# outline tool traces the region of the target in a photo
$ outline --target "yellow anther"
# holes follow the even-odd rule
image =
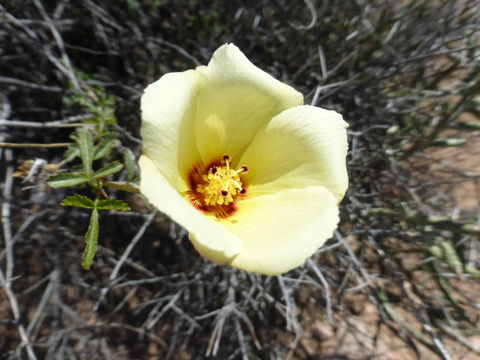
[[[206,182],[203,184],[197,184],[196,191],[204,195],[204,200],[206,205],[227,205],[233,202],[237,194],[244,194],[245,190],[243,187],[242,181],[239,174],[247,172],[247,167],[243,166],[238,170],[234,170],[230,168],[231,157],[227,155],[222,156],[223,165],[219,166],[215,165],[210,168],[207,174],[202,176],[202,179]]]

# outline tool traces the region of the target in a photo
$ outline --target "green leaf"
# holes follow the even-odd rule
[[[71,145],[70,145],[64,153],[64,160],[65,162],[69,162],[76,158],[76,157],[80,156],[80,151],[77,144],[76,143]]]
[[[445,260],[452,270],[454,270],[457,274],[461,274],[463,269],[463,265],[461,260],[455,248],[451,242],[447,240],[444,240],[439,244],[443,252]]]
[[[90,180],[94,180],[105,177],[111,174],[115,173],[119,171],[123,168],[123,166],[120,162],[116,161],[115,161],[95,172],[90,178]]]
[[[127,181],[133,180],[136,174],[136,161],[134,153],[129,149],[127,148],[124,153],[124,160],[125,166],[127,173]]]
[[[428,248],[428,249],[431,254],[439,259],[443,259],[444,258],[444,254],[442,248],[438,245],[433,245]]]
[[[458,125],[463,125],[469,129],[480,130],[480,121],[468,121],[470,122],[461,123]]]
[[[134,182],[120,182],[102,181],[103,185],[123,191],[134,193],[138,193],[140,192],[139,187],[139,185]]]
[[[96,208],[100,210],[112,210],[125,211],[129,211],[130,207],[126,203],[121,200],[110,198],[112,199],[107,199],[98,201],[96,205]]]
[[[95,204],[94,201],[87,197],[81,195],[75,194],[77,195],[70,196],[64,199],[61,203],[61,205],[66,206],[72,206],[84,208],[93,209],[95,208]]]
[[[98,211],[97,209],[93,209],[90,219],[89,226],[85,238],[85,248],[82,257],[82,267],[87,270],[90,269],[91,266],[96,253],[99,234],[99,230]]]
[[[140,3],[136,0],[126,0],[127,6],[129,10],[129,11],[133,12],[138,11],[141,7]]]
[[[48,179],[47,184],[54,188],[69,187],[79,185],[84,183],[88,181],[89,179],[83,175],[68,173],[61,173],[52,176]]]
[[[80,152],[80,156],[87,176],[90,177],[92,173],[92,164],[94,156],[95,150],[93,141],[93,137],[90,131],[83,127],[78,133],[77,139],[77,143],[79,147]]]
[[[434,139],[432,144],[435,146],[441,146],[445,147],[450,146],[460,146],[465,144],[466,142],[467,144],[467,140],[463,138],[436,138],[438,139]]]
[[[474,276],[475,277],[480,278],[480,270],[478,270],[475,266],[468,264],[466,264],[465,267],[465,272]]]
[[[118,140],[114,139],[110,139],[103,142],[99,145],[97,146],[96,151],[94,156],[94,160],[100,159],[101,158],[106,157],[110,154],[112,147],[118,144]]]

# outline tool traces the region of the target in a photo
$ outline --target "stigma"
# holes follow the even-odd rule
[[[196,185],[195,191],[198,193],[203,195],[203,200],[206,206],[224,205],[228,205],[234,202],[236,197],[240,194],[242,195],[246,192],[240,175],[248,173],[248,168],[244,165],[237,169],[233,169],[230,167],[231,157],[228,155],[224,155],[219,162],[212,165],[207,170],[206,174],[202,175],[202,182]]]

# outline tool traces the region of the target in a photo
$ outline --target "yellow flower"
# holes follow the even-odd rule
[[[139,162],[141,173],[141,191],[152,204],[188,231],[190,240],[201,255],[217,264],[226,264],[252,272],[270,275],[280,274],[300,265],[331,236],[338,223],[338,203],[343,197],[348,185],[346,166],[347,141],[346,124],[339,113],[303,104],[303,96],[291,87],[275,79],[253,65],[234,44],[225,44],[215,51],[208,65],[183,72],[169,73],[147,87],[141,100],[143,152]]]

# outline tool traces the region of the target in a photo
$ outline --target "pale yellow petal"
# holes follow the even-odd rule
[[[216,264],[223,265],[230,265],[233,259],[232,257],[228,257],[224,251],[215,249],[211,247],[209,243],[203,241],[192,233],[188,234],[189,239],[196,250],[201,256],[210,261]]]
[[[303,105],[289,109],[274,117],[268,125],[259,131],[254,140],[246,150],[240,161],[242,165],[248,165],[249,172],[246,176],[249,186],[248,190],[250,194],[269,194],[289,188],[302,188],[310,186],[323,186],[327,188],[334,194],[338,201],[342,199],[348,186],[348,177],[346,167],[346,158],[348,147],[346,129],[348,125],[343,120],[341,115],[335,112],[307,105]]]
[[[185,72],[169,73],[147,87],[141,99],[141,109],[142,121],[141,134],[143,141],[143,153],[148,156],[167,179],[177,190],[182,191],[186,190],[187,185],[185,181],[187,174],[194,162],[199,159],[194,133],[194,126],[196,114],[199,75],[200,71],[190,70]]]
[[[253,138],[256,132],[276,115],[288,108],[303,104],[303,96],[291,87],[277,80],[252,64],[242,52],[234,44],[226,44],[217,49],[207,67],[202,73],[199,92],[196,131],[198,147],[204,162],[208,163],[214,158],[227,154],[231,156],[235,165],[238,159]]]
[[[209,260],[219,263],[225,263],[240,252],[242,244],[239,238],[225,229],[220,222],[204,215],[197,210],[181,195],[176,191],[153,161],[148,156],[142,155],[139,161],[141,176],[140,188],[141,192],[149,201],[153,205],[183,227],[193,235],[198,246],[209,250],[206,254],[210,256]]]
[[[339,220],[337,200],[330,191],[323,187],[310,187],[299,190],[295,189],[285,190],[276,194],[254,197],[245,200],[239,204],[239,210],[235,215],[224,222],[227,229],[242,239],[243,247],[239,255],[234,258],[230,265],[252,272],[270,275],[274,275],[286,272],[300,265],[332,236]]]

